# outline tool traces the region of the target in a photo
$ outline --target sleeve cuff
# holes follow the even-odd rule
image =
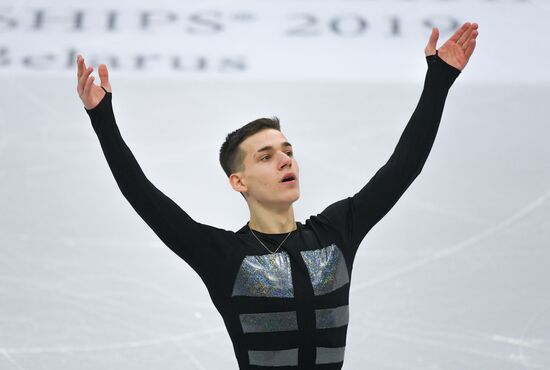
[[[455,80],[461,73],[459,69],[449,64],[439,57],[439,56],[436,50],[436,54],[426,56],[426,60],[428,65],[428,70],[440,77],[436,79],[441,79],[446,80],[449,88]]]
[[[458,76],[461,72],[459,69],[449,64],[439,57],[438,52],[436,49],[436,54],[425,56],[429,67],[431,64],[436,65],[444,66],[447,70],[451,72],[455,75]]]
[[[92,120],[93,121],[95,121],[95,119],[105,115],[110,110],[112,97],[112,93],[106,91],[106,94],[98,104],[97,106],[91,109],[84,108],[86,112]]]

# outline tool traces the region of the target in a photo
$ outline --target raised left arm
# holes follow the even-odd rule
[[[425,50],[428,67],[423,90],[416,108],[404,130],[392,155],[363,188],[352,197],[345,198],[330,205],[318,216],[341,233],[351,253],[355,254],[362,240],[368,232],[395,204],[421,171],[431,150],[437,133],[448,91],[453,83],[467,63],[475,47],[476,30],[477,24],[465,23],[438,51],[435,47],[438,36],[438,29],[434,28]]]

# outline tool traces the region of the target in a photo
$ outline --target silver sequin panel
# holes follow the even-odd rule
[[[321,249],[306,251],[301,251],[302,257],[307,266],[314,291],[315,296],[327,294],[349,283],[349,278],[348,271],[344,257],[339,247],[335,243],[329,246]]]
[[[330,348],[324,347],[316,347],[316,364],[321,364],[344,362],[345,347]]]
[[[263,366],[298,366],[298,348],[293,348],[293,349],[273,351],[256,351],[248,350],[249,359],[249,363],[252,365]]]
[[[320,309],[315,309],[316,319],[316,328],[320,329],[341,327],[342,326],[348,325],[349,319],[349,306],[345,305],[334,308]]]
[[[288,312],[256,313],[250,314],[241,314],[239,315],[242,328],[244,333],[290,331],[298,330],[297,317],[296,311],[290,311]]]
[[[279,253],[254,256],[246,256],[243,260],[236,278],[233,289],[232,296],[276,297],[285,298],[294,296],[289,255],[284,251]]]
[[[264,366],[298,366],[298,348],[293,348],[293,349],[274,351],[256,351],[248,350],[249,362],[251,365]],[[344,362],[345,347],[330,348],[328,347],[316,347],[316,364],[326,364]]]

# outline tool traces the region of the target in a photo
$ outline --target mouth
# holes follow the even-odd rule
[[[297,178],[295,174],[291,172],[290,172],[283,176],[281,182],[286,183],[296,182]]]
[[[297,180],[295,179],[291,179],[293,180],[285,180],[281,182],[281,184],[286,185],[292,185],[297,183]]]

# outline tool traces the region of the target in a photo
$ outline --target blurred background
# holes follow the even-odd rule
[[[466,20],[480,24],[475,54],[449,91],[438,135],[423,171],[392,210],[365,237],[355,260],[350,299],[350,318],[344,369],[408,369],[482,370],[550,369],[550,127],[550,76],[548,60],[550,2],[543,0],[332,0],[104,1],[18,1],[0,1],[0,302],[0,370],[238,369],[230,339],[200,277],[159,240],[122,196],[112,176],[76,90],[76,55],[80,53],[95,70],[100,62],[109,67],[115,113],[121,133],[150,180],[199,222],[236,231],[248,222],[248,209],[242,197],[231,189],[218,161],[218,151],[227,133],[259,117],[277,116],[300,165],[301,198],[294,204],[296,218],[301,222],[338,200],[356,193],[389,158],[420,97],[427,67],[424,52],[433,25],[440,29],[439,48]]]

